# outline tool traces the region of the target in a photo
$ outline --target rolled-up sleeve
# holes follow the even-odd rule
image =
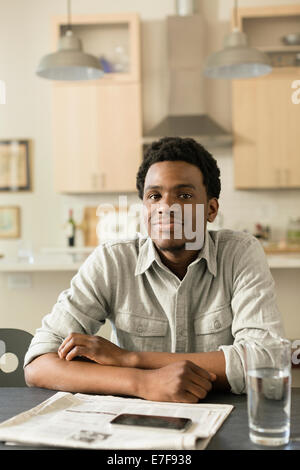
[[[232,328],[232,333],[234,340],[233,345],[228,345],[220,346],[218,350],[222,350],[225,356],[226,366],[226,374],[233,393],[240,394],[246,392],[244,351],[243,344],[247,338],[253,338],[263,343],[264,338],[270,334],[278,336],[284,337],[284,331],[282,319],[277,305],[274,281],[271,274],[264,251],[259,241],[252,237],[246,240],[239,249],[236,254],[233,261],[233,288],[231,306],[233,315]]]
[[[86,260],[71,281],[69,289],[63,291],[59,296],[51,312],[43,317],[41,327],[37,329],[24,359],[24,367],[36,357],[42,354],[53,352],[57,352],[58,348],[64,339],[72,332],[88,334],[96,334],[101,326],[105,321],[109,313],[109,281],[108,277],[102,269],[99,253],[100,248],[97,248]]]

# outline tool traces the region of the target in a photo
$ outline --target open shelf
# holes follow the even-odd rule
[[[293,67],[300,67],[300,62],[296,54],[300,54],[300,45],[285,45],[282,38],[288,34],[300,33],[300,5],[289,5],[287,6],[253,7],[251,8],[239,8],[238,13],[238,21],[240,29],[247,34],[248,42],[250,46],[260,49],[271,56],[272,64],[274,68]]]
[[[74,34],[81,39],[84,51],[98,57],[105,73],[97,82],[99,83],[110,83],[116,81],[126,82],[140,81],[140,44],[139,40],[140,30],[138,15],[134,13],[121,13],[119,14],[77,15],[72,17],[71,28]],[[65,17],[53,17],[54,44],[56,49],[59,37],[65,34],[68,27]],[[90,81],[90,85],[96,82]]]
[[[261,50],[267,53],[281,53],[294,53],[292,52],[300,53],[300,45],[290,46],[283,46],[277,45],[279,46],[258,46],[257,49]]]

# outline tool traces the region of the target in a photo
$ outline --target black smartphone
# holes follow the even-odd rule
[[[156,430],[172,432],[183,432],[187,430],[192,424],[192,420],[188,418],[175,417],[159,416],[154,415],[132,414],[120,414],[111,420],[110,423],[114,428],[123,429],[134,429],[141,428],[149,430]]]

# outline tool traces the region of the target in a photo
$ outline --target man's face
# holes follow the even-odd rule
[[[218,213],[218,202],[216,198],[208,200],[202,174],[198,167],[183,161],[165,161],[151,165],[145,179],[143,202],[145,211],[145,220],[148,233],[157,247],[162,251],[180,251],[184,249],[201,249],[203,241],[199,247],[199,242],[204,236],[207,218],[212,222]]]

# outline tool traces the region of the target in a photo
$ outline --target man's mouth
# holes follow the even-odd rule
[[[154,230],[160,232],[165,232],[172,233],[177,230],[181,233],[182,231],[183,224],[181,220],[171,220],[167,219],[169,220],[161,220],[151,221],[151,225]]]
[[[160,220],[150,221],[151,225],[157,225],[161,227],[169,227],[182,226],[183,224],[182,220],[172,220],[168,219],[166,220]]]

